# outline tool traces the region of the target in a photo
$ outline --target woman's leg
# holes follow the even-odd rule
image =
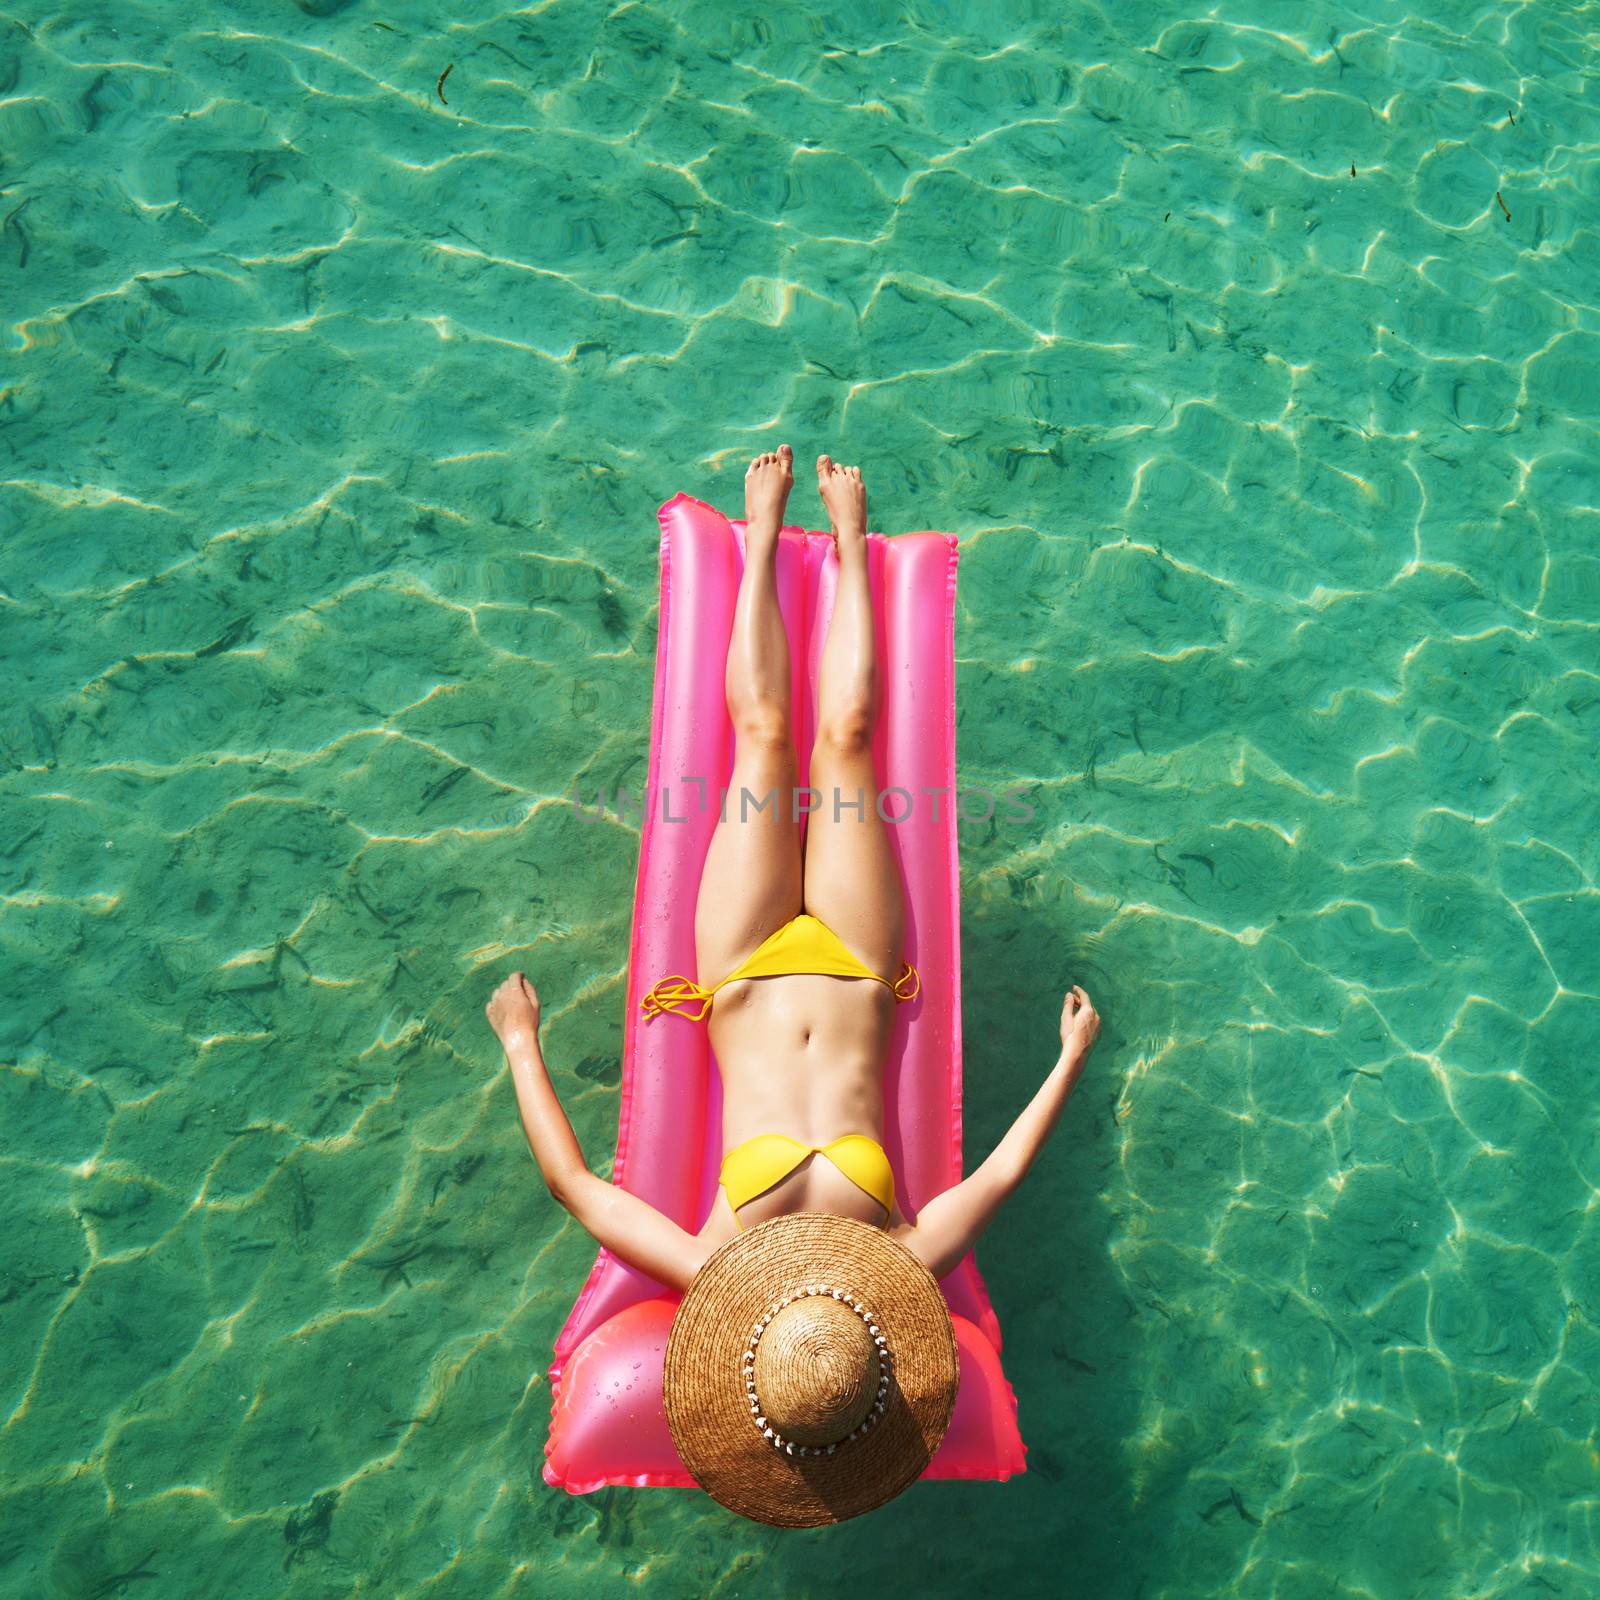
[[[820,664],[816,739],[812,752],[809,785],[820,793],[815,810],[809,815],[804,864],[804,908],[830,926],[875,971],[893,981],[899,971],[904,931],[904,888],[887,826],[878,814],[872,744],[881,701],[866,542],[865,491],[858,469],[836,467],[825,454],[818,461],[819,487],[833,521],[840,568],[833,610]]]
[[[726,698],[736,735],[735,757],[727,799],[704,864],[696,912],[698,980],[707,987],[718,982],[768,936],[802,909],[802,876],[799,828],[794,813],[797,764],[791,728],[789,648],[777,597],[775,565],[780,526],[792,477],[792,453],[787,445],[756,457],[746,474],[746,556],[727,654]],[[707,777],[708,804],[718,798]]]

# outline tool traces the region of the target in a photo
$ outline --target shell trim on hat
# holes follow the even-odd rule
[[[838,1444],[853,1441],[865,1434],[884,1411],[889,1383],[892,1354],[886,1338],[871,1313],[847,1291],[827,1285],[809,1285],[775,1301],[760,1321],[755,1324],[743,1358],[745,1384],[755,1422],[776,1448],[798,1456],[833,1456]],[[824,1445],[799,1445],[776,1432],[761,1411],[754,1378],[755,1354],[765,1328],[776,1314],[791,1303],[813,1295],[829,1296],[854,1311],[864,1322],[877,1347],[882,1365],[876,1395],[867,1417],[843,1439]]]

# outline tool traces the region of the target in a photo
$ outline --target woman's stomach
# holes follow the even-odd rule
[[[792,974],[778,977],[740,980],[719,991],[709,1019],[709,1038],[722,1078],[724,1149],[758,1133],[781,1132],[808,1143],[823,1143],[845,1132],[862,1132],[881,1140],[883,1116],[883,1068],[893,1028],[895,1001],[886,986],[864,979],[845,979],[814,974]]]

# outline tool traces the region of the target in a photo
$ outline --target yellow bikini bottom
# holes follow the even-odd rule
[[[898,1002],[913,1000],[920,991],[920,980],[912,965],[903,962],[901,975],[893,982],[872,971],[822,920],[803,912],[777,930],[720,982],[707,989],[680,973],[662,979],[639,1001],[646,1017],[672,1010],[693,1020],[703,1019],[718,989],[738,979],[805,973],[871,979],[890,988]],[[698,1002],[700,1009],[691,1015],[687,1007]]]
[[[885,1208],[885,1226],[894,1206],[894,1175],[887,1155],[880,1143],[862,1134],[846,1134],[823,1145],[810,1145],[782,1134],[759,1134],[724,1154],[718,1177],[741,1230],[737,1215],[741,1206],[779,1183],[813,1152],[823,1153],[845,1176]]]

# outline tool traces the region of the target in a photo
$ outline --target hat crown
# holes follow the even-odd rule
[[[782,1308],[764,1330],[755,1358],[755,1380],[764,1413],[778,1432],[802,1445],[827,1445],[846,1439],[869,1413],[878,1391],[880,1361],[876,1343],[861,1317],[852,1309],[829,1297],[805,1295]]]

